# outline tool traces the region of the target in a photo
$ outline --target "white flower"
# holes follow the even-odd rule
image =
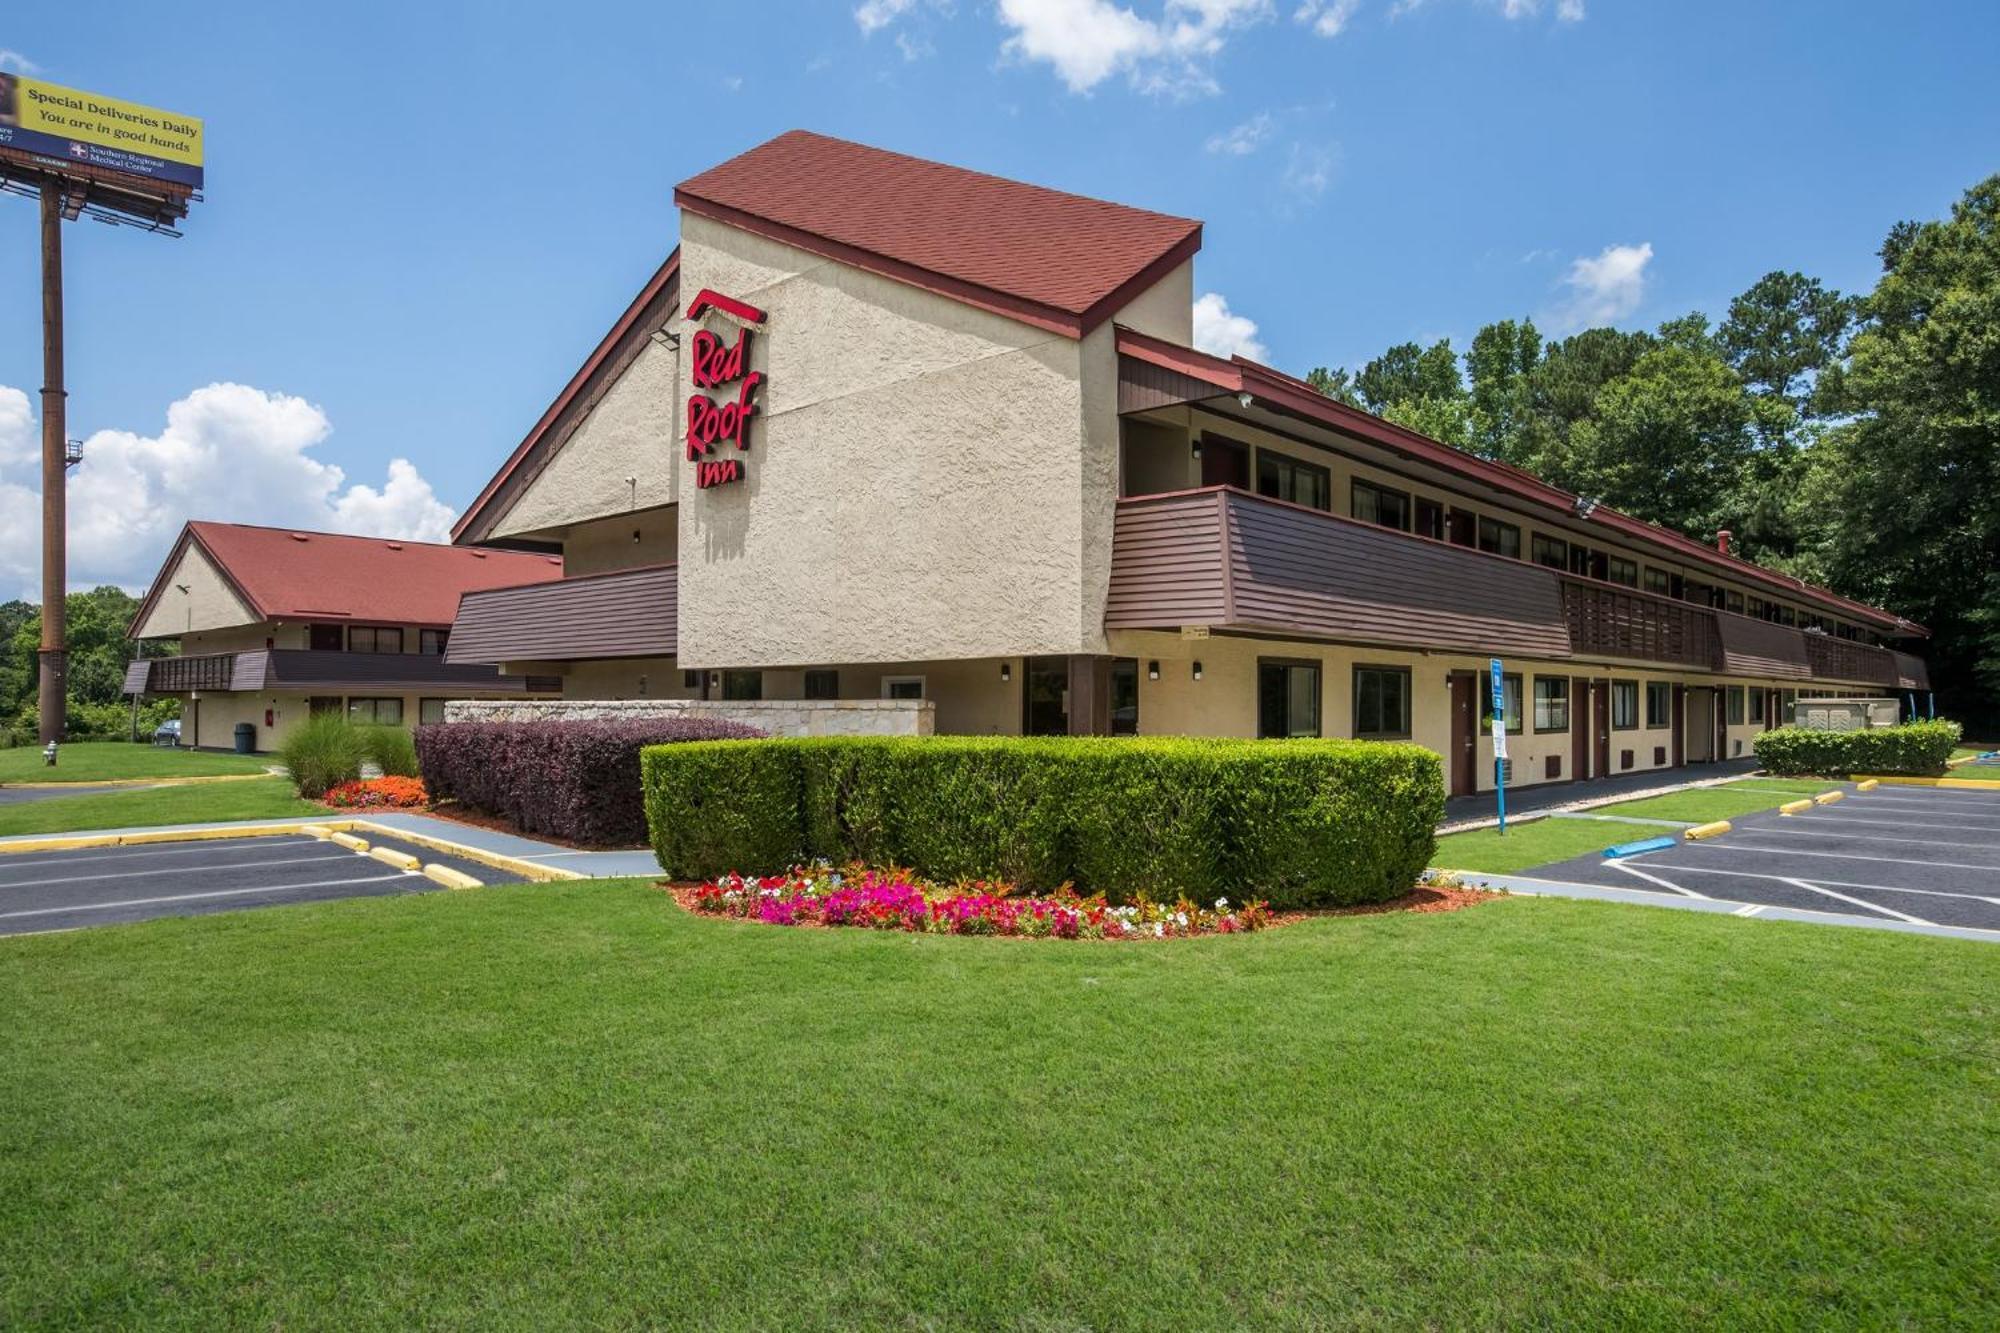
[[[1155,931],[1156,937],[1164,937],[1165,931],[1165,927],[1164,923],[1155,923]]]
[[[1185,927],[1188,923],[1187,915],[1183,912],[1177,912],[1174,919],[1178,925]]]
[[[1228,901],[1226,896],[1218,897],[1215,903],[1216,910],[1221,911],[1226,911],[1228,907]]]

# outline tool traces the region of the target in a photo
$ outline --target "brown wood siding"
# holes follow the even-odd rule
[[[1332,637],[1348,641],[1558,658],[1570,655],[1556,574],[1291,505],[1227,492],[1228,571],[1235,623]]]
[[[452,629],[445,660],[454,663],[497,663],[513,661],[567,661],[635,657],[673,657],[677,652],[677,567],[672,564],[465,594]]]
[[[437,655],[410,653],[353,653],[337,651],[280,649],[158,658],[130,663],[126,678],[126,693],[175,694],[195,692],[296,692],[315,689],[411,691],[435,694],[552,691],[561,686],[502,676],[492,665],[449,663]]]
[[[1862,682],[1892,686],[1899,682],[1900,674],[1894,653],[1887,649],[1822,634],[1802,634],[1814,678]]]
[[[1923,659],[1902,652],[1893,652],[1898,688],[1930,690],[1927,666]]]
[[[1799,630],[1732,613],[1722,613],[1716,617],[1720,629],[1723,654],[1723,670],[1730,674],[1780,679],[1809,679],[1813,673],[1806,653],[1805,636]]]
[[[1116,513],[1106,625],[1110,628],[1141,629],[1225,623],[1228,618],[1222,549],[1223,495],[1214,492],[1122,501]]]
[[[1215,397],[1221,392],[1217,386],[1175,370],[1123,355],[1119,356],[1118,411],[1122,414],[1137,412]]]
[[[1689,666],[1703,671],[1719,668],[1721,656],[1713,611],[1651,595],[1566,577],[1562,582],[1563,605],[1573,653],[1579,656],[1610,657]]]

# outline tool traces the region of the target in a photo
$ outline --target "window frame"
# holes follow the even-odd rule
[[[721,700],[732,702],[757,702],[763,700],[763,671],[759,669],[726,669],[722,672],[721,691]],[[755,693],[732,692],[733,686],[739,686],[746,678],[756,681]]]
[[[1373,663],[1356,663],[1352,669],[1351,687],[1352,699],[1351,733],[1354,739],[1386,741],[1410,740],[1412,733],[1414,710],[1412,694],[1415,681],[1410,667]],[[1400,678],[1401,707],[1400,730],[1362,730],[1362,692],[1364,675],[1392,675]]]
[[[1503,694],[1507,707],[1507,733],[1511,735],[1524,735],[1526,727],[1524,679],[1520,672],[1503,673]],[[1488,737],[1492,735],[1492,704],[1489,678],[1478,690],[1481,701],[1479,728],[1480,735]]]
[[[344,701],[343,712],[348,721],[381,726],[403,726],[404,702],[402,696],[348,696]],[[384,720],[380,715],[382,704],[394,704],[396,716],[391,720]],[[371,705],[369,716],[365,718],[357,717],[354,707],[359,704]]]
[[[1645,706],[1646,730],[1672,727],[1672,683],[1665,681],[1646,681],[1645,686]],[[1663,702],[1656,713],[1653,704],[1656,689]]]
[[[441,724],[445,721],[444,710],[448,700],[442,697],[419,697],[418,725],[436,725]],[[428,721],[425,716],[426,710],[430,705],[436,705],[437,718],[435,722]]]
[[[1641,590],[1656,596],[1670,597],[1672,576],[1669,571],[1650,565],[1645,565]]]
[[[1748,725],[1766,725],[1768,710],[1767,690],[1762,687],[1748,687],[1746,716]]]
[[[1570,732],[1572,724],[1570,678],[1564,675],[1538,675],[1533,676],[1532,705],[1534,712],[1534,729],[1537,734],[1560,734]],[[1559,702],[1561,706],[1561,722],[1544,724],[1544,718],[1552,706]],[[1544,696],[1544,685],[1560,686],[1558,692]]]
[[[1290,739],[1319,738],[1325,736],[1325,678],[1324,665],[1320,659],[1260,656],[1256,660],[1256,689],[1257,735],[1259,739]],[[1313,709],[1312,728],[1310,732],[1294,729],[1289,705],[1293,696],[1289,672],[1306,671],[1311,673]],[[1264,705],[1266,682],[1266,673],[1272,671],[1288,672],[1283,693],[1286,701],[1286,727],[1280,734],[1267,729]]]
[[[449,628],[419,628],[419,641],[420,655],[443,656],[447,649],[450,632]],[[434,641],[435,647],[430,646]]]
[[[1413,506],[1411,494],[1358,476],[1350,482],[1350,518],[1394,531],[1409,532]],[[1367,518],[1358,512],[1361,493],[1365,490],[1376,496],[1375,506],[1379,514],[1381,497],[1393,497],[1400,503],[1401,521],[1396,524],[1384,523],[1378,518]]]
[[[1536,531],[1531,537],[1530,548],[1530,563],[1568,573],[1570,543],[1565,539]],[[1556,557],[1551,559],[1545,557],[1552,554]]]
[[[1476,522],[1475,543],[1480,551],[1512,559],[1521,559],[1521,527],[1517,524],[1510,523],[1481,514]],[[1500,540],[1504,535],[1511,535],[1511,551],[1503,548],[1510,543]],[[1488,545],[1489,524],[1494,535],[1494,545]]]
[[[1747,713],[1746,702],[1746,687],[1739,685],[1726,686],[1726,726],[1744,726]]]
[[[1641,705],[1638,679],[1614,679],[1610,683],[1610,724],[1613,731],[1632,731],[1640,729]],[[1621,699],[1628,703],[1627,713],[1628,720],[1621,722]]]
[[[1333,491],[1333,476],[1330,468],[1273,449],[1258,447],[1253,472],[1253,483],[1258,495],[1327,512],[1331,511]],[[1301,473],[1317,481],[1322,501],[1318,503],[1296,497],[1297,483]],[[1268,463],[1273,473],[1272,489],[1266,490],[1266,469]],[[1289,482],[1294,494],[1281,493],[1284,482]]]
[[[1606,581],[1635,589],[1639,588],[1640,566],[1636,560],[1616,555],[1607,555]],[[1629,577],[1621,577],[1621,568],[1629,573]]]
[[[839,700],[839,672],[837,668],[816,668],[803,671],[802,690],[804,699],[810,701]],[[830,692],[826,692],[831,677]]]
[[[928,698],[927,679],[925,675],[886,675],[881,678],[879,686],[879,698],[886,700],[898,699],[911,700],[920,700]],[[917,693],[913,695],[895,693],[896,688],[916,686]]]
[[[405,637],[403,627],[394,625],[348,625],[347,630],[347,652],[383,655],[401,654],[404,650]],[[384,635],[393,633],[394,637],[394,649],[386,649],[380,646]],[[365,648],[356,646],[357,637],[365,632],[370,636],[369,640],[372,646]]]

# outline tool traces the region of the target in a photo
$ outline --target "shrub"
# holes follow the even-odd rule
[[[418,727],[415,737],[418,766],[434,801],[455,801],[463,807],[507,821],[521,831],[599,846],[635,846],[648,841],[639,759],[643,746],[763,735],[756,728],[713,718],[644,720],[434,724]]]
[[[328,806],[345,809],[394,808],[413,808],[428,804],[428,796],[422,780],[406,776],[385,776],[342,783],[328,789],[323,798]]]
[[[413,738],[409,730],[401,726],[381,725],[367,725],[359,728],[364,758],[379,767],[384,776],[414,778],[420,772]]]
[[[826,738],[648,751],[645,761],[647,809],[662,867],[675,878],[710,878],[729,871],[776,872],[802,856],[909,866],[936,879],[997,878],[1043,893],[1070,883],[1113,899],[1262,897],[1279,909],[1388,900],[1409,890],[1429,859],[1443,805],[1442,762],[1419,746],[1343,741],[1239,741],[1172,738]]]
[[[1913,722],[1890,727],[1841,732],[1786,726],[1759,733],[1752,745],[1759,762],[1774,775],[1821,775],[1872,774],[1935,776],[1946,771],[1946,762],[1962,736],[1958,722],[1937,720]]]
[[[365,754],[365,745],[361,730],[338,713],[329,712],[312,715],[286,732],[278,752],[301,797],[319,800],[331,787],[358,779]]]

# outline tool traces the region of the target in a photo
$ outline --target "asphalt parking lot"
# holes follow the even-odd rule
[[[1660,892],[1746,904],[1745,916],[1765,907],[1780,907],[1918,924],[2000,930],[2000,793],[1886,785],[1862,794],[1848,787],[1845,799],[1788,817],[1774,810],[1734,819],[1732,831],[1707,841],[1680,841],[1671,848],[1610,861],[1596,853],[1525,872],[1539,879]]]
[[[291,834],[250,838],[179,842],[0,855],[0,935],[22,934],[334,899],[432,891],[443,887],[418,871],[405,871],[326,840]],[[391,838],[367,834],[370,845],[411,853],[427,864],[444,864],[490,884],[520,878],[492,867]]]

